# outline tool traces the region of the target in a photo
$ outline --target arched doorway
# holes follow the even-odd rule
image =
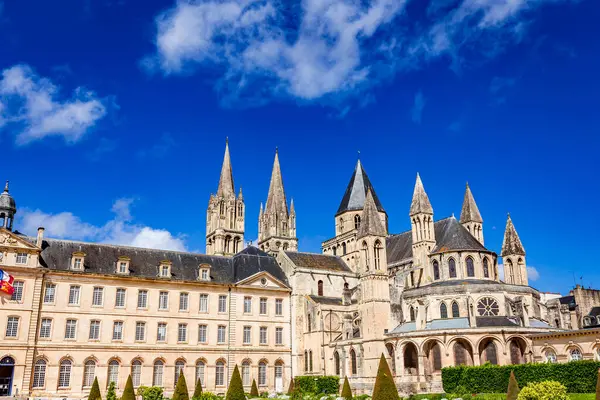
[[[395,354],[394,347],[391,343],[387,343],[386,345],[386,349],[388,354],[388,356],[390,359],[390,365],[392,373],[395,377],[396,373]]]
[[[525,353],[526,345],[522,339],[518,338],[514,338],[510,340],[509,348],[510,352],[510,360],[511,364],[521,364],[525,363]]]
[[[12,390],[12,382],[13,378],[15,361],[12,357],[6,356],[0,360],[0,396],[11,396]]]
[[[424,350],[428,361],[427,365],[427,369],[429,374],[441,372],[442,366],[442,351],[439,342],[435,340],[431,340],[424,346]]]
[[[471,346],[469,343],[461,339],[459,339],[454,343],[453,348],[455,366],[463,365],[472,366],[473,364],[473,354]]]
[[[480,345],[479,351],[480,355],[480,364],[484,364],[488,362],[494,365],[498,365],[497,348],[495,344],[493,339],[487,338],[482,341]]]
[[[412,343],[407,343],[404,348],[404,353],[403,357],[404,359],[404,364],[405,374],[412,375],[418,375],[419,371],[418,370],[418,354],[416,346]]]

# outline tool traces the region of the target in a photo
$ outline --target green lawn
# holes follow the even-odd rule
[[[506,400],[506,394],[480,394],[471,398],[474,400]],[[444,398],[449,398],[445,395],[441,394],[422,394],[418,395],[414,395],[409,398],[411,400],[426,400],[424,399],[433,400],[438,400]],[[595,393],[584,393],[582,394],[569,394],[570,400],[595,400]],[[467,398],[463,400],[467,400]]]

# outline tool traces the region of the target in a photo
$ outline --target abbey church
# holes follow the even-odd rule
[[[511,219],[507,218],[502,248],[496,251],[485,246],[483,220],[470,187],[466,187],[460,218],[437,219],[423,182],[417,173],[412,200],[406,199],[407,215],[391,218],[410,218],[410,231],[388,232],[388,215],[360,160],[356,165],[332,221],[336,236],[322,242],[322,253],[307,253],[298,248],[295,207],[286,197],[279,157],[276,151],[266,202],[260,205],[258,243],[245,246],[245,203],[241,190],[235,190],[229,147],[227,143],[217,191],[209,197],[206,219],[206,254],[151,249],[50,238],[41,226],[34,237],[19,232],[16,203],[7,184],[0,198],[0,269],[14,277],[14,294],[0,298],[0,396],[80,399],[87,396],[96,377],[103,393],[112,381],[121,393],[130,374],[135,386],[160,386],[171,397],[179,375],[184,374],[191,390],[198,379],[206,391],[225,393],[234,365],[239,366],[246,392],[255,379],[261,392],[286,392],[292,377],[303,375],[346,375],[357,393],[371,393],[381,353],[386,355],[400,393],[442,392],[441,369],[446,366],[538,362],[557,362],[600,357],[599,333],[600,311],[589,299],[600,300],[599,294],[576,288],[571,296],[550,296],[529,286],[525,248]],[[498,274],[499,256],[504,267],[504,279]]]

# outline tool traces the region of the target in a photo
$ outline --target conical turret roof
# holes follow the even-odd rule
[[[285,212],[285,215],[289,215],[285,193],[282,178],[278,154],[278,151],[276,150],[270,183],[269,190],[264,212],[268,214]]]
[[[13,214],[17,211],[16,207],[16,203],[13,197],[9,193],[9,182],[7,179],[4,190],[0,195],[0,210],[8,212],[9,214]]]
[[[525,256],[525,251],[521,241],[517,232],[514,226],[511,218],[509,213],[507,220],[504,236],[502,247],[501,256],[510,255],[520,255]]]
[[[370,235],[379,236],[387,236],[387,231],[382,222],[376,206],[372,190],[368,190],[367,196],[365,201],[359,228],[358,231],[358,238]]]
[[[379,200],[371,183],[359,159],[358,160],[354,171],[338,209],[336,215],[352,210],[362,210],[365,203],[367,192],[371,190],[376,209],[381,212],[385,212],[384,208]]]
[[[226,140],[226,144],[224,157],[218,186],[217,195],[223,197],[235,196],[234,184],[232,172],[231,162],[229,148],[228,144],[228,140]]]
[[[471,191],[469,186],[467,182],[466,188],[460,219],[461,223],[473,222],[482,223],[483,221],[480,213]]]
[[[416,214],[422,213],[429,214],[433,214],[433,209],[426,193],[419,174],[417,173],[416,181],[413,194],[409,215],[412,216]]]

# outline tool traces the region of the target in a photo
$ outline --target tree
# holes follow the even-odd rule
[[[518,385],[516,378],[515,379],[514,371],[511,371],[507,392],[507,400],[517,400],[518,395],[520,391]]]
[[[185,377],[183,373],[180,373],[177,382],[174,393],[173,392],[172,400],[189,400],[189,395],[186,382]]]
[[[596,400],[600,400],[600,370],[599,368],[598,373],[596,388],[596,394],[595,398]]]
[[[341,397],[347,400],[352,400],[353,397],[350,385],[346,375],[344,380],[343,387],[341,393]]]
[[[94,381],[89,394],[88,399],[89,400],[102,400],[98,382],[97,377],[95,377]]]
[[[287,395],[291,396],[293,393],[295,388],[294,383],[294,379],[293,377],[290,381],[289,387],[288,390]],[[599,372],[600,374],[600,371]]]
[[[197,398],[201,396],[202,394],[202,384],[200,379],[198,379],[196,383],[195,389],[193,394],[193,398]]]
[[[109,385],[106,397],[106,400],[117,400],[117,398],[115,390],[115,382],[113,381],[111,381]]]
[[[226,400],[246,400],[244,391],[242,381],[239,370],[237,365],[236,365],[233,372],[227,392],[226,396]]]
[[[121,400],[136,400],[135,392],[133,386],[131,375],[129,375],[127,380]]]
[[[400,400],[398,392],[394,382],[392,374],[384,355],[382,354],[381,356],[377,374],[372,396],[372,400]]]
[[[253,379],[253,380],[250,393],[250,397],[259,397],[259,394],[257,385],[255,379]]]

